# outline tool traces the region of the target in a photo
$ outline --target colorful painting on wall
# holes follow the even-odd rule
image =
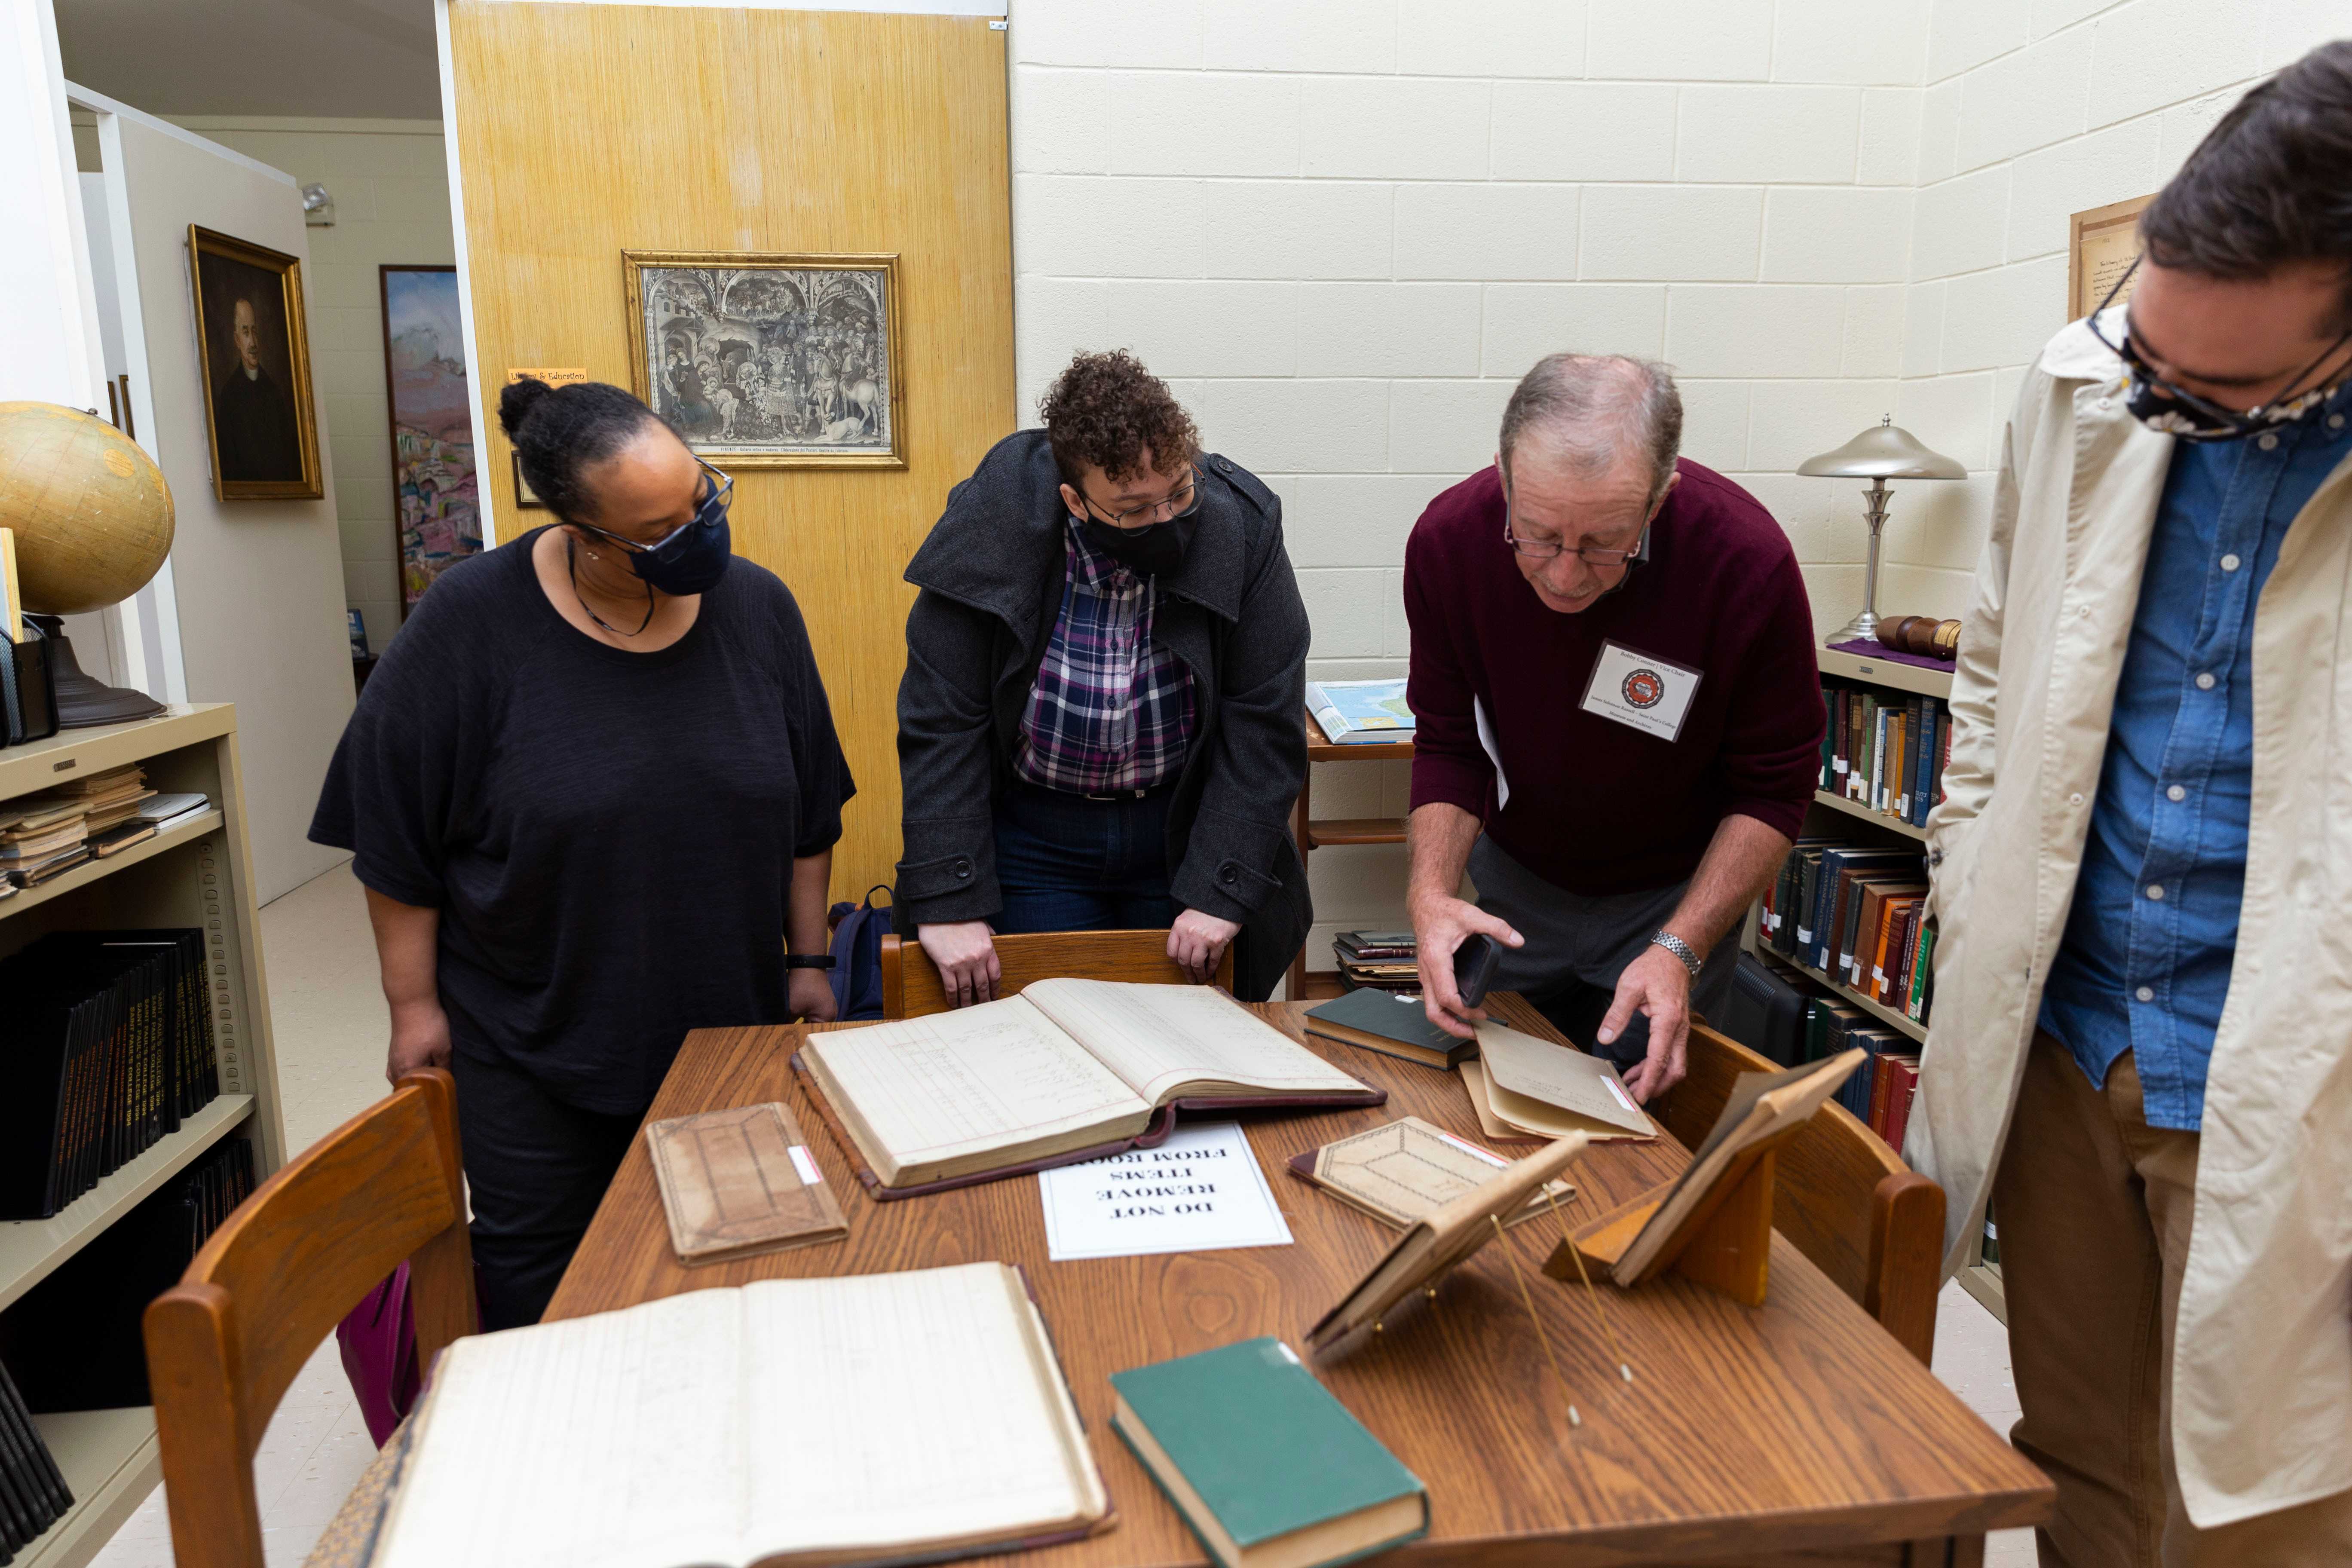
[[[384,266],[380,268],[395,517],[394,523],[404,619],[442,571],[483,549],[481,510],[456,271],[452,266]]]

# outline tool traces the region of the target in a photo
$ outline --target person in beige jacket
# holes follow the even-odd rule
[[[2352,41],[2326,46],[2246,95],[2143,215],[2136,294],[2061,331],[2026,375],[2007,432],[1992,520],[1960,646],[1946,798],[1928,824],[1938,936],[1935,1020],[1905,1154],[1948,1192],[1948,1269],[1992,1203],[2021,1415],[2012,1437],[2058,1484],[2057,1517],[2038,1537],[2042,1565],[2352,1563]]]

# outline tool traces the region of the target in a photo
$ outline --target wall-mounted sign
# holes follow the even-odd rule
[[[553,386],[585,383],[592,379],[584,369],[552,367],[509,368],[505,378],[509,384],[528,379],[536,379]]]

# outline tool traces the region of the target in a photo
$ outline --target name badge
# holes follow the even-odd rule
[[[1604,641],[1580,706],[1582,710],[1670,742],[1677,739],[1703,673],[1611,641]]]

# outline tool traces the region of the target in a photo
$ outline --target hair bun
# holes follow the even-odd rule
[[[554,391],[550,384],[537,378],[526,378],[506,384],[501,393],[499,406],[499,418],[501,428],[510,440],[516,437],[521,426],[532,410]]]

